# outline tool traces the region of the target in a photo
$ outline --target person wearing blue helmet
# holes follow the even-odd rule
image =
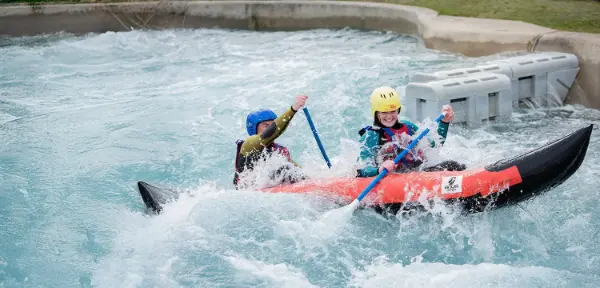
[[[236,141],[237,147],[235,162],[235,171],[233,183],[237,188],[239,184],[241,176],[244,171],[252,170],[256,162],[265,156],[270,156],[275,153],[284,156],[289,164],[279,168],[274,176],[272,174],[270,178],[274,178],[299,166],[293,161],[287,148],[274,142],[276,139],[283,134],[296,112],[305,105],[308,96],[300,95],[295,97],[295,101],[285,112],[278,116],[271,110],[267,109],[262,109],[254,111],[247,116],[246,123],[246,128],[249,136],[244,140],[240,140]],[[301,175],[297,177],[291,175],[286,175],[282,181],[292,183],[305,178]]]

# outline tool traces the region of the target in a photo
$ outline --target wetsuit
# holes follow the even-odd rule
[[[386,160],[393,160],[403,149],[391,143],[393,137],[401,139],[400,146],[406,147],[410,144],[410,140],[415,132],[419,129],[417,125],[407,120],[399,120],[392,128],[383,128],[376,125],[372,127],[368,126],[362,129],[359,133],[361,136],[360,141],[362,145],[359,159],[362,160],[365,166],[361,169],[357,170],[357,177],[373,177],[379,174],[378,167]],[[418,151],[416,156],[409,157],[409,154],[415,154],[411,151],[399,162],[395,172],[408,172],[420,166],[422,162],[419,158],[423,157],[422,152]],[[465,166],[454,161],[446,161],[434,166],[425,168],[424,171],[435,171],[446,170],[455,171],[467,169]],[[449,123],[439,121],[437,132],[441,136],[440,145],[444,144],[447,134]],[[382,148],[387,146],[393,148],[389,156],[383,155],[387,151],[382,151]],[[430,140],[431,147],[436,147],[436,141]]]
[[[287,148],[274,142],[276,138],[283,134],[293,117],[297,111],[290,107],[283,113],[276,118],[273,123],[260,134],[249,136],[245,141],[237,140],[237,149],[235,165],[235,173],[233,183],[237,188],[240,177],[240,174],[246,170],[253,170],[255,162],[266,156],[271,156],[274,152],[286,157],[290,165],[286,165],[278,169],[270,178],[274,178],[281,174],[289,171],[294,167],[299,167],[299,165],[293,161]],[[284,182],[292,183],[304,178],[303,176],[299,177],[293,177],[286,175]]]

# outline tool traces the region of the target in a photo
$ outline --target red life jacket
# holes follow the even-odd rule
[[[400,127],[396,129],[392,128],[375,126],[367,126],[359,131],[359,135],[363,135],[367,130],[371,130],[376,131],[379,135],[379,145],[381,146],[392,141],[392,136],[395,136],[399,139],[403,139],[403,133],[409,136],[413,136],[414,132],[410,126],[402,123],[400,123]],[[415,154],[411,151],[400,161],[407,166],[418,166],[417,159],[409,159],[408,154]],[[416,154],[417,154],[418,158],[423,159],[423,152],[419,149]],[[406,143],[399,143],[406,148],[412,141],[411,139]],[[402,152],[403,148],[399,147],[396,155],[398,155]]]
[[[277,143],[273,143],[264,148],[266,153],[270,155],[273,153],[277,153],[284,156],[289,162],[293,162],[289,150],[285,147]],[[242,144],[245,142],[242,140],[236,140],[237,147],[234,165],[234,178],[233,182],[235,186],[239,180],[239,174],[243,172],[243,170],[239,169],[238,162],[239,154],[241,150]]]

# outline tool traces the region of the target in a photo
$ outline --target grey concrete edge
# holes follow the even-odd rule
[[[396,4],[366,2],[326,1],[156,1],[103,3],[22,5],[0,5],[0,35],[19,36],[55,33],[61,31],[78,34],[91,32],[126,31],[138,29],[189,28],[208,28],[212,27],[260,30],[299,30],[321,28],[351,28],[388,31],[420,37],[427,48],[461,54],[471,57],[485,56],[505,52],[530,51],[556,51],[576,54],[582,67],[574,85],[567,97],[567,104],[581,104],[587,107],[600,109],[600,81],[595,81],[600,74],[600,45],[600,34],[564,32],[519,21],[443,16],[430,9]]]

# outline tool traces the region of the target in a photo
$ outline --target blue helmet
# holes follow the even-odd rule
[[[278,117],[277,116],[272,110],[266,109],[259,109],[261,110],[254,111],[247,115],[246,124],[247,131],[250,136],[256,134],[257,125],[261,122],[264,121],[270,120],[274,120]]]

